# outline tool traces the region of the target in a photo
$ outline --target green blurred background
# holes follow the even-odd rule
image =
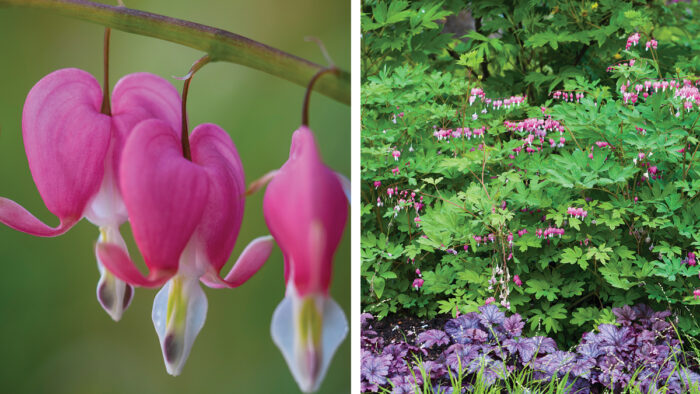
[[[284,295],[282,256],[278,248],[260,272],[242,287],[231,290],[205,289],[209,302],[208,318],[180,377],[167,375],[150,315],[156,289],[137,289],[133,303],[118,324],[112,321],[96,301],[95,288],[98,277],[93,251],[98,229],[84,220],[67,234],[53,239],[37,238],[0,226],[0,362],[0,392],[17,393],[294,393],[299,392],[282,356],[269,337],[271,314]],[[21,8],[0,8],[0,195],[16,200],[50,225],[58,224],[40,199],[28,169],[21,136],[21,113],[26,94],[41,77],[59,68],[75,67],[87,70],[102,81],[102,26]],[[217,123],[230,133],[240,152],[249,182],[286,161],[291,134],[300,124],[303,88],[281,79],[231,63],[213,63],[201,70],[191,85],[188,106],[191,128],[202,122]],[[316,44],[303,41],[306,35],[322,38],[337,65],[348,71],[350,63],[350,2],[302,0],[222,1],[125,0],[127,6],[226,29],[310,60],[326,64]],[[111,85],[128,72],[147,71],[166,77],[185,75],[191,65],[203,52],[151,38],[113,31],[111,45]],[[311,104],[310,127],[315,131],[324,160],[332,168],[350,176],[350,109],[346,106],[314,93]],[[337,252],[331,293],[349,317],[350,305],[350,266],[349,227]],[[225,273],[249,241],[268,232],[262,217],[262,192],[248,199],[240,237]],[[347,338],[336,355],[319,393],[344,393],[350,391],[350,346]],[[180,91],[182,82],[170,79]],[[124,236],[132,237],[128,229],[123,229]],[[132,256],[137,251],[130,241]]]

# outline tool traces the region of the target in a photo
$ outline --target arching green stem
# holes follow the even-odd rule
[[[183,20],[117,6],[106,5],[84,0],[0,0],[0,6],[11,6],[40,9],[67,16],[95,23],[115,29],[169,41],[194,48],[208,53],[212,61],[226,61],[239,64],[277,76],[302,86],[316,73],[324,67],[239,35],[223,30]],[[346,104],[350,104],[350,74],[344,71],[340,71],[331,78],[325,78],[316,86],[319,92],[335,100]]]

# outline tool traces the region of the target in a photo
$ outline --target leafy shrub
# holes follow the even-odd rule
[[[401,56],[407,38],[441,30],[433,25],[417,28],[410,16],[429,8],[429,2],[417,2],[401,12],[393,1],[384,18],[376,16],[383,3],[364,2],[363,51],[374,58],[384,57],[382,69],[365,65],[362,95],[362,264],[364,309],[381,318],[404,307],[420,317],[473,312],[487,301],[496,301],[527,319],[526,334],[542,328],[561,343],[574,344],[585,330],[616,320],[611,308],[640,302],[674,307],[683,334],[700,335],[693,314],[698,312],[700,279],[696,256],[700,247],[700,156],[698,152],[699,56],[689,57],[700,48],[699,39],[686,39],[698,26],[687,21],[700,13],[699,3],[667,5],[655,2],[633,10],[633,3],[601,2],[577,22],[565,3],[553,2],[523,13],[519,2],[502,6],[466,3],[481,20],[488,46],[473,33],[466,43],[443,37],[425,41],[424,58],[410,51]],[[450,51],[469,53],[490,47],[486,70],[451,58]],[[507,66],[530,54],[537,59],[539,76]],[[568,32],[572,41],[559,37],[544,42],[547,20]],[[567,70],[562,62],[583,49],[585,54]],[[599,26],[605,21],[605,35],[595,42],[592,24]],[[452,14],[465,5],[449,1],[442,10]],[[514,39],[526,43],[510,51]],[[391,41],[404,28],[401,43]]]
[[[684,351],[673,327],[667,320],[671,312],[655,312],[645,305],[612,309],[619,325],[601,324],[596,332],[586,333],[576,347],[570,351],[559,350],[553,339],[541,336],[527,337],[521,334],[525,323],[517,313],[507,317],[494,304],[479,307],[479,313],[471,312],[450,320],[445,324],[444,331],[431,329],[418,334],[415,345],[405,342],[387,344],[371,327],[372,316],[366,313],[362,318],[362,391],[392,390],[392,393],[413,393],[422,386],[435,387],[435,391],[447,392],[462,385],[467,389],[477,385],[507,389],[511,379],[528,380],[529,387],[547,386],[551,380],[562,381],[565,392],[574,393],[601,392],[604,388],[617,392],[631,385],[646,393],[659,391],[671,393],[688,392],[689,388],[700,389],[697,359]],[[434,355],[428,357],[428,349]]]
[[[549,91],[568,80],[580,77],[589,80],[602,80],[606,85],[610,80],[604,70],[611,58],[620,59],[625,55],[620,49],[629,33],[640,31],[653,35],[659,42],[684,44],[665,48],[659,59],[663,74],[676,72],[673,66],[678,57],[692,55],[688,50],[697,49],[697,35],[700,28],[693,20],[697,11],[693,4],[658,1],[596,1],[576,2],[554,1],[449,1],[363,0],[362,31],[362,71],[364,79],[406,64],[430,64],[433,69],[458,72],[469,78],[482,80],[488,90],[505,94],[511,91],[527,93],[530,101],[538,105],[548,99]],[[697,65],[697,55],[691,59]]]

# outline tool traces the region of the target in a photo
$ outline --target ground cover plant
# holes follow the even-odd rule
[[[604,325],[617,324],[613,309],[642,303],[657,311],[669,309],[681,338],[700,335],[696,317],[699,311],[700,279],[696,256],[700,248],[700,158],[698,154],[700,64],[697,17],[700,8],[697,2],[472,2],[363,2],[362,177],[362,309],[380,319],[397,312],[423,318],[474,313],[486,304],[520,315],[524,337],[547,335],[563,349],[578,347],[582,335]]]
[[[670,311],[656,312],[642,303],[633,307],[615,308],[616,324],[602,324],[593,332],[587,332],[576,346],[568,350],[560,349],[552,338],[544,336],[526,337],[522,332],[525,323],[517,313],[507,316],[492,304],[479,308],[479,312],[471,312],[449,320],[441,327],[413,331],[402,339],[389,341],[374,329],[374,317],[369,314],[362,314],[361,363],[362,391],[402,393],[431,392],[521,392],[525,391],[583,393],[630,390],[636,392],[700,392],[700,379],[696,343],[689,342],[682,344],[671,323],[665,320],[671,315]]]

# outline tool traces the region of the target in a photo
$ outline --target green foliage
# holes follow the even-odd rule
[[[680,316],[679,326],[696,336],[700,331],[689,315],[700,311],[692,292],[700,286],[698,266],[688,265],[688,253],[700,250],[700,165],[697,103],[688,112],[670,87],[633,102],[625,99],[620,87],[629,83],[626,93],[645,82],[687,78],[694,87],[700,67],[698,26],[690,22],[700,14],[699,5],[602,1],[595,2],[399,2],[363,1],[362,166],[362,242],[363,308],[380,317],[406,308],[421,317],[471,312],[492,296],[530,320],[525,329],[543,330],[568,343],[599,323],[615,321],[610,308],[640,302],[671,305]],[[543,141],[523,142],[528,133],[509,126],[528,118],[557,121],[560,129],[547,131]],[[443,33],[443,18],[463,15],[470,9],[477,28],[461,34]],[[496,107],[479,99],[469,102],[476,87],[493,101],[520,95],[527,97],[525,104]],[[478,130],[485,126],[484,136],[435,138],[442,130]],[[554,90],[583,94],[583,98],[568,101],[553,99]],[[563,228],[563,235],[538,236],[537,229]],[[638,45],[625,49],[626,38],[637,31],[641,37]],[[587,216],[574,217],[566,211],[571,207],[587,211]],[[419,268],[424,282],[418,291],[413,285]],[[645,51],[645,42],[653,37],[659,48]],[[524,282],[520,287],[513,282],[515,274]],[[400,151],[398,162],[391,154]]]

